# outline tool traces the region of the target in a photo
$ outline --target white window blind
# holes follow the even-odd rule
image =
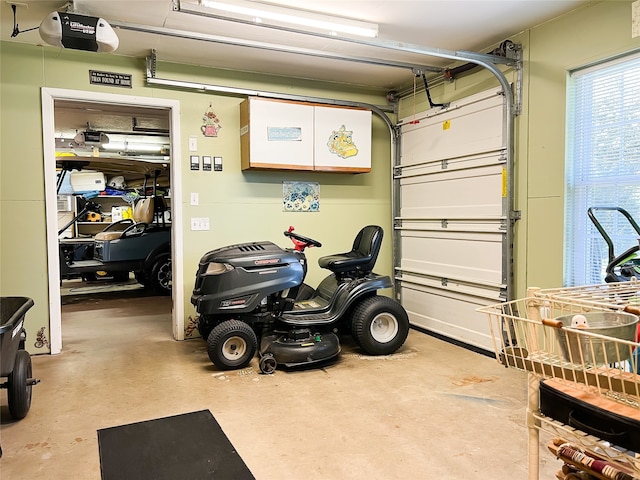
[[[637,215],[640,211],[640,55],[633,55],[571,73],[568,84],[567,101],[567,143],[565,181],[565,195],[564,284],[568,286],[596,284],[604,282],[605,269],[608,263],[608,250],[605,241],[586,215],[589,207],[620,207],[628,211],[636,221],[640,221]],[[623,215],[614,211],[596,211],[597,217],[614,244],[614,254],[618,255],[637,244],[639,235]]]

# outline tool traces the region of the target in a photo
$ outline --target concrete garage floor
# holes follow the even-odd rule
[[[256,359],[248,368],[230,372],[218,372],[208,359],[204,342],[200,339],[177,342],[171,338],[170,299],[159,297],[93,300],[72,303],[63,307],[63,354],[33,356],[34,375],[43,382],[33,388],[32,408],[26,418],[17,422],[9,419],[5,393],[2,397],[0,476],[4,479],[100,479],[97,429],[200,410],[209,409],[257,479],[510,479],[527,479],[527,430],[525,426],[526,373],[500,367],[495,360],[412,330],[403,349],[389,357],[363,357],[351,343],[345,344],[339,361],[323,368],[292,372],[278,370],[272,375],[259,375]],[[540,479],[552,479],[562,464],[545,449],[549,436],[541,434]]]

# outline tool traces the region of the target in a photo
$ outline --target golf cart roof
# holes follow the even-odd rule
[[[89,170],[102,172],[108,177],[119,175],[124,176],[129,185],[139,182],[142,183],[146,176],[154,177],[157,171],[159,181],[168,184],[169,180],[169,160],[161,159],[141,159],[130,157],[103,157],[81,156],[58,156],[56,159],[56,166],[58,169],[71,170]]]

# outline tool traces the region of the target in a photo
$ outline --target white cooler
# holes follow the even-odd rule
[[[76,171],[70,173],[70,181],[72,188],[75,193],[93,191],[104,191],[106,185],[105,176],[102,172],[90,171],[81,171],[75,172]]]

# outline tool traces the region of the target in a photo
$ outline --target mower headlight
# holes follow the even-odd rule
[[[204,275],[219,275],[227,272],[233,270],[234,267],[230,265],[225,263],[220,263],[212,262],[208,264],[208,265]]]

